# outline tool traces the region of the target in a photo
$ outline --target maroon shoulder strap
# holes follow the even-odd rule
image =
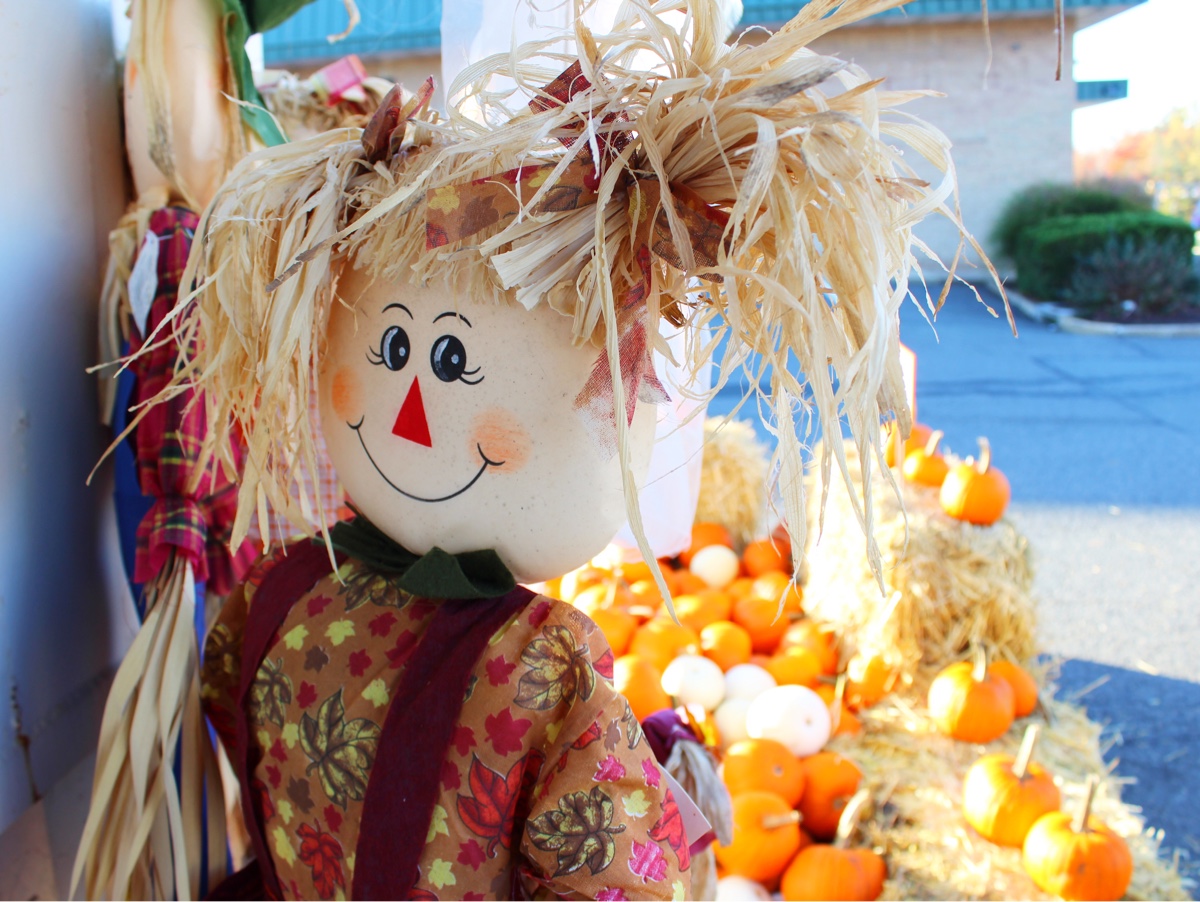
[[[248,699],[251,686],[272,641],[294,604],[322,578],[333,572],[328,552],[322,543],[304,541],[290,548],[287,556],[269,570],[253,597],[245,626],[237,707],[237,752],[235,765],[242,790],[242,803],[245,822],[260,867],[264,888],[270,898],[282,898],[276,875],[263,832],[259,802],[251,788],[251,778],[257,762],[250,739],[252,732]],[[335,558],[340,567],[346,556],[337,551]]]
[[[440,793],[441,771],[463,706],[470,676],[493,634],[536,596],[520,585],[507,594],[497,599],[449,600],[441,602],[419,645],[405,664],[405,671],[388,710],[366,792],[357,846],[352,891],[353,899],[411,899],[434,806]]]

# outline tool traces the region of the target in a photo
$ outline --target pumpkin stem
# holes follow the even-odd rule
[[[939,452],[937,450],[940,442],[944,436],[944,431],[940,430],[935,430],[931,435],[924,448],[924,454],[928,457],[932,457]]]
[[[1039,724],[1030,724],[1027,728],[1013,766],[1013,773],[1021,782],[1025,779],[1032,756],[1039,737],[1040,729]]]
[[[990,444],[986,437],[979,437],[978,442],[980,449],[980,455],[976,463],[976,468],[978,472],[982,474],[987,473],[990,467],[990,459],[991,457]]]
[[[1088,822],[1089,823],[1091,809],[1094,799],[1095,794],[1099,784],[1099,777],[1095,773],[1088,776],[1086,795],[1084,805],[1072,826],[1075,833],[1085,833],[1089,832]]]
[[[785,814],[769,815],[762,816],[761,825],[764,830],[773,830],[794,824],[799,825],[803,819],[800,811],[794,810]]]
[[[972,642],[972,656],[974,665],[972,673],[973,679],[977,682],[982,682],[986,679],[988,667],[988,655],[986,647],[982,643],[976,642]]]
[[[850,838],[864,816],[866,807],[870,801],[870,789],[862,788],[855,793],[846,804],[839,818],[836,835],[832,845],[836,848],[846,848]]]

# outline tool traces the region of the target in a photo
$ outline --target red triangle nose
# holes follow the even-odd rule
[[[393,428],[393,434],[399,437],[427,447],[433,447],[418,380],[415,378],[401,407]]]

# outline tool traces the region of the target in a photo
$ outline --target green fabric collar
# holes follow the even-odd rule
[[[365,517],[359,514],[352,520],[339,522],[329,532],[331,542],[335,548],[379,571],[397,575],[399,588],[416,596],[431,598],[481,599],[505,595],[516,586],[516,580],[494,550],[471,551],[453,555],[437,547],[420,556],[407,550],[381,531]]]

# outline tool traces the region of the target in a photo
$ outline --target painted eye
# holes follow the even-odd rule
[[[385,332],[381,341],[380,354],[382,361],[390,370],[397,371],[403,368],[408,361],[410,352],[410,346],[408,337],[405,331],[398,326],[391,326]]]
[[[431,353],[431,364],[434,374],[441,380],[445,382],[452,382],[461,378],[465,371],[467,362],[465,349],[461,341],[453,335],[444,335],[435,341]]]

